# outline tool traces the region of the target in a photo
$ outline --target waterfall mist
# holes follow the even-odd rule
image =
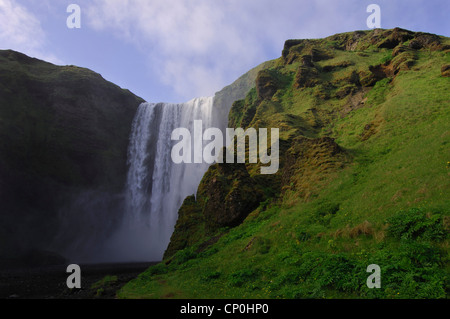
[[[186,197],[196,193],[199,184],[209,165],[205,163],[193,164],[175,164],[171,157],[172,147],[178,142],[171,139],[172,132],[177,128],[186,128],[193,133],[195,120],[202,120],[204,130],[211,127],[223,128],[225,120],[213,107],[214,97],[197,98],[185,103],[176,104],[162,103],[144,103],[139,106],[133,122],[128,150],[128,174],[124,193],[113,195],[96,191],[83,191],[60,210],[60,230],[52,248],[77,263],[158,261],[162,259],[164,252],[168,245],[178,217],[178,211]]]
[[[171,158],[171,149],[176,142],[171,140],[171,135],[174,129],[182,127],[193,131],[194,120],[202,120],[204,129],[217,125],[221,125],[213,120],[213,97],[195,99],[185,103],[178,104],[158,103],[144,103],[140,105],[133,123],[128,154],[129,169],[125,194],[125,211],[119,228],[108,241],[104,253],[104,258],[112,257],[116,260],[133,261],[161,260],[170,240],[178,215],[178,210],[186,197],[196,193],[199,184],[209,165],[205,163],[197,164],[174,164]]]

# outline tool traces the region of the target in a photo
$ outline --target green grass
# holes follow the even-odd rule
[[[310,178],[315,188],[307,199],[300,196],[303,190],[290,187],[290,191],[268,200],[249,215],[241,225],[223,232],[223,236],[205,251],[198,252],[198,244],[178,253],[170,260],[149,269],[118,292],[120,298],[388,298],[447,298],[449,291],[448,235],[450,228],[450,106],[449,79],[440,76],[440,67],[449,61],[449,54],[441,51],[420,52],[412,70],[402,71],[396,76],[379,81],[365,96],[365,105],[342,116],[339,112],[348,101],[334,98],[324,101],[310,88],[294,90],[288,80],[271,100],[262,102],[251,125],[262,123],[276,127],[287,126],[281,137],[287,139],[300,134],[313,138],[327,135],[333,137],[351,160],[340,168],[308,177],[298,175],[298,179]],[[322,66],[349,60],[352,65],[328,75],[327,81],[342,79],[353,70],[365,70],[371,65],[390,62],[391,50],[375,50],[371,46],[362,52],[338,51],[333,59],[319,62]],[[365,271],[370,264],[378,264],[381,268],[382,289],[368,289],[366,283],[369,274]],[[290,65],[278,71],[289,75],[297,66]],[[253,91],[245,103],[250,104],[255,100]],[[328,47],[334,47],[336,42],[328,42]],[[234,114],[239,121],[238,110]]]
[[[95,292],[95,297],[99,298],[103,296],[105,292],[112,289],[114,292],[114,287],[117,283],[118,281],[118,277],[116,276],[112,276],[108,275],[91,285],[90,289],[94,292]]]
[[[97,282],[91,285],[91,289],[99,289],[105,286],[113,284],[117,282],[118,281],[118,277],[116,276],[108,276],[110,275],[106,276]]]

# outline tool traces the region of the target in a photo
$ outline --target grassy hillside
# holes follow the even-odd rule
[[[259,176],[258,165],[246,165],[245,169],[224,164],[213,165],[202,180],[197,198],[188,198],[182,208],[171,245],[177,248],[170,251],[163,262],[149,269],[118,292],[119,298],[447,298],[449,292],[448,235],[450,228],[450,101],[449,85],[450,40],[444,37],[396,29],[352,32],[317,40],[290,40],[286,42],[282,56],[269,67],[259,72],[255,85],[244,100],[235,102],[229,116],[230,127],[280,128],[280,170],[275,176]],[[238,225],[214,222],[218,218],[210,209],[218,210],[221,203],[244,218]],[[260,202],[243,216],[241,210],[230,205],[229,196],[245,201],[245,192],[253,202],[255,194],[261,194]],[[372,263],[381,266],[381,289],[367,289],[367,269]]]

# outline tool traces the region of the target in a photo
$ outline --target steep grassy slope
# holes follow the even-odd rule
[[[14,256],[32,248],[44,248],[57,229],[58,213],[63,205],[67,205],[80,191],[93,190],[112,195],[121,191],[125,181],[127,169],[127,150],[132,121],[137,108],[143,100],[105,80],[100,75],[89,70],[72,66],[56,66],[13,51],[0,51],[0,257]]]
[[[258,180],[253,191],[261,190],[265,194],[257,208],[247,212],[245,220],[236,227],[215,225],[207,206],[217,209],[221,203],[209,203],[217,198],[207,192],[212,182],[223,185],[215,190],[231,193],[235,191],[233,180],[239,182],[246,173],[236,174],[241,168],[229,168],[221,164],[213,165],[202,181],[197,198],[188,198],[182,208],[173,239],[184,238],[184,249],[167,253],[165,261],[151,268],[118,292],[118,297],[126,298],[445,298],[449,293],[448,236],[450,225],[450,100],[448,71],[450,62],[449,38],[396,29],[346,33],[319,40],[289,40],[275,65],[258,73],[255,88],[250,91],[246,99],[235,103],[230,113],[230,127],[280,127],[281,142],[281,169],[276,176],[258,176],[258,165],[247,165],[248,179]],[[366,267],[377,263],[381,268],[382,289],[368,289]]]

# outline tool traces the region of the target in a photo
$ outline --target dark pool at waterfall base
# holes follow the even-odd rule
[[[69,289],[66,284],[67,279],[70,273],[66,273],[67,265],[48,266],[36,268],[25,268],[5,269],[0,271],[0,299],[115,299],[117,290],[131,280],[135,278],[149,267],[155,263],[145,262],[147,263],[126,263],[104,264],[94,264],[80,265],[81,271],[81,289]],[[101,288],[92,288],[93,285],[107,276],[115,276],[118,278],[114,282]]]

